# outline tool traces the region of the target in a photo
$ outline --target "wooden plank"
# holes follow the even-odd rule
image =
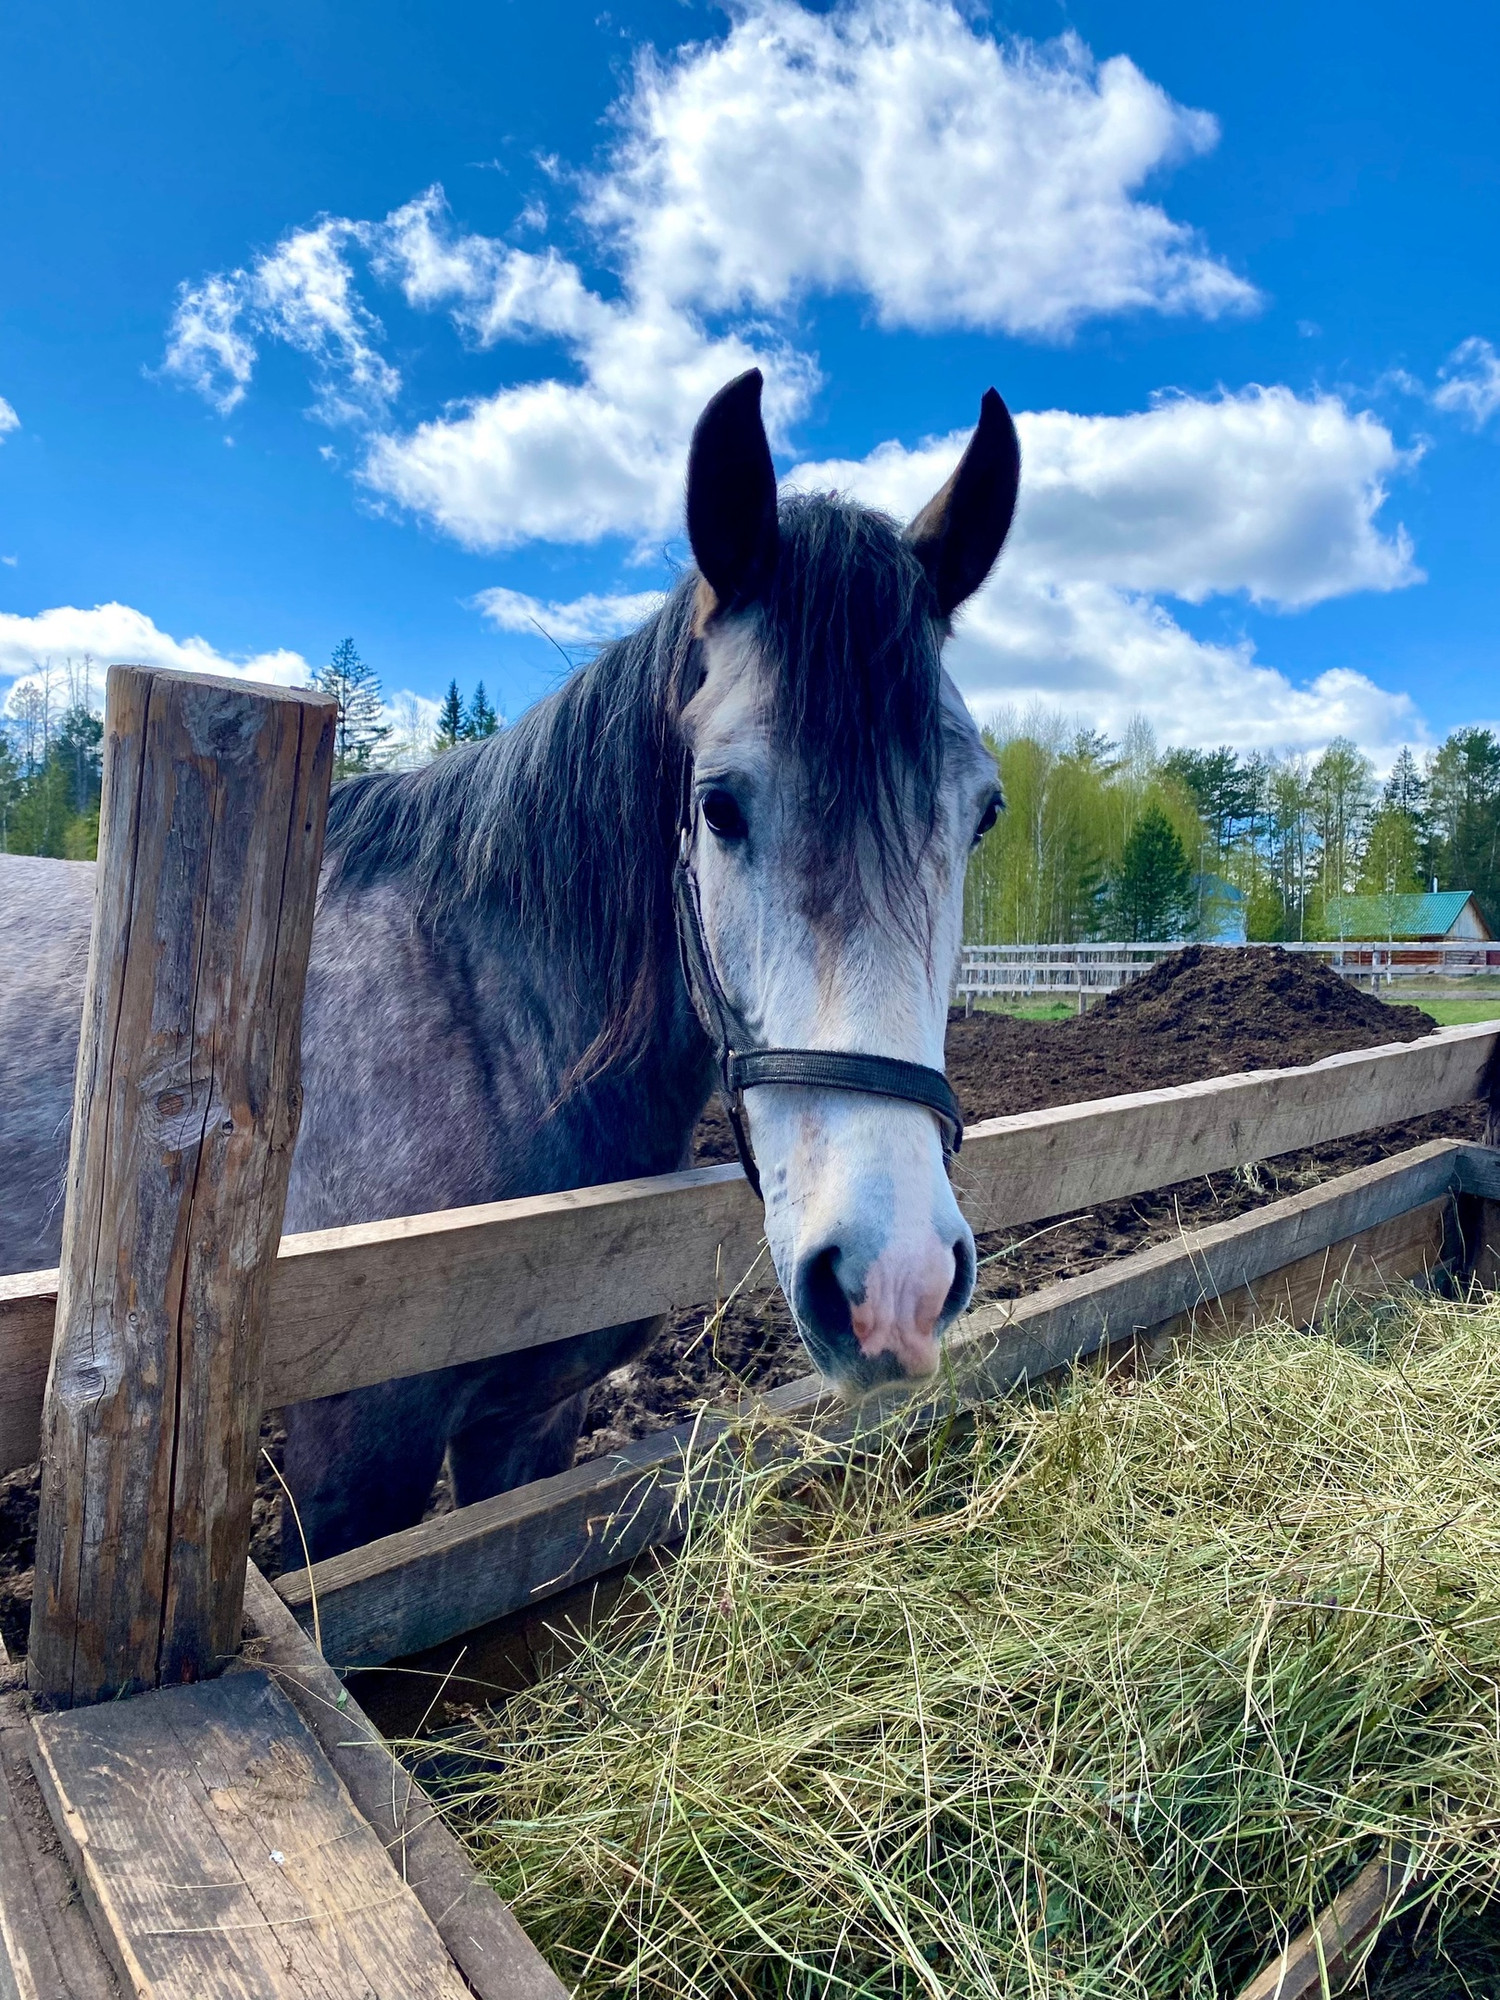
[[[341,1667],[369,1666],[419,1651],[575,1585],[681,1533],[683,1492],[695,1459],[724,1429],[707,1416],[699,1424],[634,1442],[608,1457],[440,1517],[278,1580],[275,1588],[306,1628],[316,1593],[326,1656]],[[950,1344],[955,1399],[969,1407],[1096,1350],[1253,1287],[1268,1274],[1326,1253],[1328,1271],[1379,1271],[1384,1255],[1361,1258],[1354,1239],[1446,1197],[1470,1148],[1439,1140],[1209,1229],[1195,1232],[1025,1298],[972,1313]],[[804,1415],[836,1409],[819,1378],[808,1377],[770,1393],[763,1405],[781,1414]],[[878,1397],[855,1419],[834,1417],[828,1436],[854,1435],[860,1423],[882,1413]],[[1414,1229],[1419,1240],[1430,1244],[1434,1222],[1430,1213]],[[953,1404],[934,1400],[933,1413]]]
[[[467,1989],[411,1889],[401,1879],[292,1706],[262,1671],[246,1671],[201,1684],[35,1719],[34,1766],[99,1934],[127,1993],[159,2000],[466,2000]]]
[[[59,1273],[55,1270],[0,1277],[0,1475],[34,1462],[39,1457],[41,1416],[52,1347]]]
[[[68,1173],[56,1338],[45,1401],[42,1486],[28,1671],[33,1689],[65,1705],[209,1673],[238,1645],[260,1415],[262,1334],[300,1108],[300,1020],[332,759],[335,705],[326,698],[222,679],[116,666],[108,673],[100,854]]]
[[[0,1995],[5,2000],[119,2000],[119,1986],[97,1942],[30,1767],[31,1729],[20,1694],[0,1694]]]
[[[270,1674],[293,1704],[431,1920],[479,2000],[566,2000],[567,1990],[548,1967],[510,1911],[478,1875],[415,1778],[391,1754],[378,1731],[316,1650],[275,1592],[252,1563],[246,1585],[247,1658]]]
[[[761,1213],[737,1166],[721,1167],[284,1238],[273,1281],[266,1361],[267,1400],[288,1403],[711,1301],[745,1279],[759,1253]],[[1420,1042],[1337,1056],[1303,1069],[1264,1071],[987,1121],[971,1128],[955,1170],[955,1184],[971,1224],[981,1231],[1044,1218],[1412,1118],[1476,1098],[1500,1036],[1494,1023],[1440,1030]],[[0,1280],[0,1363],[32,1374],[0,1389],[0,1471],[35,1458],[34,1356],[49,1339],[57,1288],[49,1273]],[[762,1258],[746,1289],[774,1283],[768,1260]]]
[[[1338,1244],[1328,1246],[1170,1320],[1152,1336],[1164,1350],[1180,1340],[1231,1339],[1268,1320],[1279,1318],[1300,1326],[1311,1324],[1336,1290],[1355,1297],[1369,1297],[1404,1282],[1423,1280],[1443,1263],[1451,1198],[1446,1196],[1415,1207]]]
[[[1357,1969],[1362,1953],[1397,1909],[1406,1878],[1404,1870],[1388,1862],[1370,1863],[1313,1924],[1293,1939],[1278,1957],[1241,1990],[1238,2000],[1313,2000],[1327,1992],[1339,1993]]]

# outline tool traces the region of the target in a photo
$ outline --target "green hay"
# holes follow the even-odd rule
[[[799,1471],[757,1469],[749,1428],[716,1454],[739,1465],[735,1503],[696,1521],[686,1551],[645,1585],[636,1610],[533,1692],[473,1726],[451,1807],[485,1870],[559,1972],[585,1996],[1067,1997],[1072,2000],[1229,1996],[1372,1857],[1406,1856],[1428,1937],[1500,1896],[1500,1308],[1419,1300],[1304,1336],[1280,1329],[1187,1356],[1132,1386],[1083,1376],[1058,1398],[1006,1403],[920,1443],[909,1430],[845,1473],[811,1453]]]

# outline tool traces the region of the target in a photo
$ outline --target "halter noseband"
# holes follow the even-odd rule
[[[859,1092],[918,1104],[934,1113],[942,1130],[945,1162],[959,1151],[963,1134],[962,1111],[942,1071],[906,1060],[862,1053],[746,1046],[750,1039],[742,1020],[724,992],[709,951],[703,926],[697,879],[691,863],[691,819],[686,813],[680,831],[674,883],[679,948],[686,984],[699,1018],[714,1048],[721,1096],[743,1169],[754,1192],[764,1198],[743,1115],[743,1090],[761,1084],[784,1084]]]

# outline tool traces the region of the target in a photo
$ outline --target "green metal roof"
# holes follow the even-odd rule
[[[1385,895],[1357,895],[1330,899],[1325,912],[1325,927],[1332,936],[1377,940],[1392,935],[1405,938],[1440,937],[1447,934],[1470,899],[1471,891],[1454,890],[1445,892]]]

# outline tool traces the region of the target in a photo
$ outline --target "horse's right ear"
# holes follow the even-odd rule
[[[706,406],[696,425],[690,447],[687,484],[687,526],[694,559],[720,608],[752,598],[774,571],[779,546],[776,477],[760,409],[763,380],[760,369],[751,369],[721,389]]]
[[[997,559],[1011,523],[1018,491],[1020,467],[1019,444],[1009,410],[993,387],[983,396],[978,424],[954,474],[911,523],[906,532],[932,583],[940,616],[946,619],[981,586]]]

